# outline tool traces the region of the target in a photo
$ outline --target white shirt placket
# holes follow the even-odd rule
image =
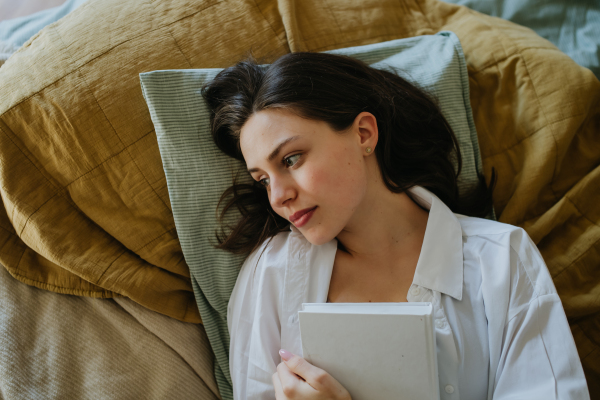
[[[440,388],[440,399],[455,400],[460,398],[458,383],[458,371],[459,365],[458,352],[456,347],[456,343],[441,302],[442,293],[414,284],[410,288],[407,297],[408,302],[431,302],[433,307],[434,313],[433,320],[436,337],[438,372]]]
[[[302,355],[302,349],[301,338],[299,334],[299,325],[298,312],[301,308],[301,304],[307,301],[306,296],[309,272],[308,255],[310,247],[300,241],[292,241],[288,253],[283,292],[284,296],[282,303],[282,315],[280,320],[285,322],[281,324],[281,348],[298,355]]]

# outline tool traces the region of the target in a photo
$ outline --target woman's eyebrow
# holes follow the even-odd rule
[[[276,148],[271,152],[267,158],[267,161],[271,162],[276,158],[277,158],[282,148],[287,144],[301,137],[299,136],[301,135],[297,135],[288,138],[284,140],[276,146]],[[252,168],[247,170],[250,173],[257,172],[259,168]]]

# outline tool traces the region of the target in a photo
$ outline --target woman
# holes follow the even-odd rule
[[[491,193],[482,177],[479,186],[466,194],[457,190],[461,159],[456,138],[433,99],[394,73],[376,70],[352,58],[318,53],[292,53],[265,68],[249,59],[223,71],[202,92],[212,110],[211,120],[214,142],[227,154],[245,162],[255,185],[235,185],[223,194],[223,215],[234,206],[243,214],[237,225],[219,235],[219,248],[238,253],[251,253],[244,263],[229,303],[230,365],[235,399],[350,399],[349,393],[329,374],[302,359],[297,312],[303,302],[380,302],[431,301],[434,307],[441,398],[453,399],[589,399],[583,372],[562,306],[542,257],[523,229],[479,218],[491,211]]]

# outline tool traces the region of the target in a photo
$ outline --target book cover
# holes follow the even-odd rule
[[[388,400],[392,399],[413,400],[439,400],[439,387],[436,356],[435,335],[433,324],[433,309],[430,303],[305,303],[299,317],[302,345],[304,358],[312,364],[328,372],[348,390],[353,400]]]

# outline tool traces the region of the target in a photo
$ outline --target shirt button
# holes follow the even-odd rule
[[[435,323],[437,328],[441,328],[440,329],[444,327],[445,325],[444,321],[440,319],[436,319]]]
[[[420,292],[420,288],[419,287],[415,287],[411,289],[411,294],[414,296],[418,296]]]
[[[449,394],[452,394],[454,392],[454,388],[453,386],[448,384],[448,385],[445,386],[445,392]]]

